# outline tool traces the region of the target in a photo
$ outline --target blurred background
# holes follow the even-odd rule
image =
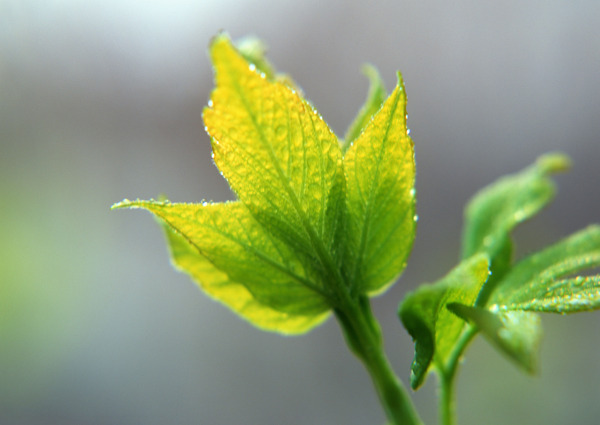
[[[149,214],[135,211],[108,211],[111,204],[125,198],[149,198],[164,193],[173,201],[227,200],[233,197],[212,162],[200,115],[213,85],[206,49],[210,38],[224,28],[235,38],[254,34],[269,44],[269,57],[279,70],[291,73],[337,134],[342,135],[363,101],[369,84],[359,71],[365,61],[377,65],[391,91],[397,70],[402,70],[407,87],[409,123],[416,147],[419,227],[413,255],[401,280],[384,296],[374,300],[374,310],[383,323],[388,353],[401,377],[407,382],[413,346],[394,314],[405,291],[443,275],[457,260],[463,205],[477,189],[506,173],[518,171],[547,151],[562,150],[574,160],[574,170],[558,177],[558,199],[535,220],[520,227],[516,235],[520,257],[600,219],[600,3],[595,1],[341,1],[263,1],[5,0],[0,3],[0,424],[23,425],[296,424],[380,424],[385,421],[366,373],[347,350],[334,319],[304,336],[289,338],[261,333],[203,295],[187,278],[171,269],[161,231]],[[561,317],[544,316],[545,336],[540,377],[527,377],[480,339],[471,346],[458,380],[458,411],[460,424],[596,424],[600,415],[600,313]],[[435,378],[413,396],[427,424],[437,421]]]

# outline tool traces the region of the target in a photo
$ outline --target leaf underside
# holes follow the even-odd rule
[[[484,254],[479,254],[462,262],[442,279],[433,284],[419,286],[417,290],[407,295],[400,306],[399,314],[403,324],[411,335],[415,343],[415,355],[411,368],[411,388],[416,389],[423,383],[428,371],[433,366],[444,369],[453,348],[463,331],[465,322],[447,309],[447,305],[453,303],[460,303],[466,305],[473,305],[481,288],[489,276],[488,267],[488,257]]]

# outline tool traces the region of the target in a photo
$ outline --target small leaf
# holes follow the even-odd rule
[[[554,183],[549,179],[550,174],[566,170],[570,164],[569,159],[564,155],[556,153],[542,156],[532,165],[519,173],[504,177],[480,191],[469,203],[465,211],[465,222],[463,232],[462,258],[467,258],[477,252],[486,252],[491,261],[490,268],[492,275],[479,297],[477,304],[484,306],[494,288],[511,266],[513,249],[510,234],[516,225],[534,216],[554,197],[555,190]]]
[[[185,204],[151,201],[124,201],[113,208],[143,208],[157,216],[169,229],[167,234],[174,263],[189,274],[209,293],[259,327],[284,333],[296,333],[303,332],[323,321],[330,307],[324,294],[323,283],[311,268],[299,261],[286,245],[269,236],[252,216],[244,205],[239,202],[216,204]]]
[[[347,187],[346,203],[348,211],[347,228],[346,232],[349,239],[345,264],[350,281],[361,292],[375,293],[385,290],[403,270],[412,247],[416,227],[414,183],[415,173],[414,148],[406,128],[406,98],[402,80],[398,73],[398,84],[388,99],[347,151],[344,158]]]
[[[334,261],[326,256],[338,242],[340,221],[339,206],[343,205],[344,185],[341,150],[337,138],[310,104],[289,87],[279,82],[272,82],[262,76],[239,53],[224,34],[215,38],[210,48],[211,57],[215,68],[216,87],[211,96],[211,105],[204,110],[203,116],[207,131],[211,136],[215,162],[239,198],[265,228],[306,254],[307,258],[317,257],[325,269]]]
[[[555,191],[553,182],[548,178],[550,174],[567,169],[570,163],[567,157],[561,154],[549,154],[539,158],[536,163],[519,173],[504,177],[477,193],[467,206],[465,214],[465,222],[463,238],[463,258],[471,257],[474,253],[484,251],[493,259],[502,248],[514,227],[519,223],[531,218],[553,198]]]
[[[245,59],[248,63],[253,64],[258,71],[264,73],[268,79],[273,80],[276,76],[275,70],[273,66],[266,57],[267,47],[263,41],[255,37],[248,36],[243,38],[236,43],[237,50]]]
[[[422,285],[415,291],[408,294],[400,305],[399,314],[403,324],[412,337],[415,343],[415,355],[411,368],[411,388],[416,389],[423,383],[432,362],[439,368],[444,368],[452,349],[462,333],[465,323],[449,311],[446,307],[449,303],[459,303],[470,306],[474,304],[480,289],[488,277],[488,257],[483,254],[478,254],[469,259],[464,260],[445,277],[433,284]]]
[[[360,135],[361,131],[365,128],[369,121],[381,107],[386,99],[387,95],[383,81],[379,73],[375,67],[369,64],[365,64],[362,70],[365,76],[369,79],[370,85],[365,103],[346,132],[344,139],[343,153],[350,147],[352,142]]]
[[[585,270],[600,266],[600,226],[593,225],[519,262],[513,269],[499,284],[489,301],[501,310],[521,310],[563,313],[569,313],[600,309],[600,276],[582,276],[568,277]]]
[[[539,348],[542,334],[540,317],[536,314],[522,311],[495,312],[476,307],[472,307],[457,303],[448,304],[448,309],[461,318],[475,324],[480,332],[496,347],[528,372],[533,374],[537,372],[539,360]]]

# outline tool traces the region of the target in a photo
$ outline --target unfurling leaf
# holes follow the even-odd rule
[[[345,134],[343,148],[344,153],[349,148],[354,140],[358,137],[369,121],[381,107],[387,97],[387,93],[383,81],[376,68],[371,65],[364,65],[363,72],[369,79],[370,85],[366,100],[363,106]]]
[[[367,295],[384,289],[402,271],[414,238],[414,151],[406,127],[404,89],[400,77],[397,87],[381,108],[382,97],[376,70],[368,71],[374,88],[361,119],[361,131],[344,157],[340,141],[310,104],[304,99],[291,81],[278,75],[264,56],[264,46],[248,40],[239,51],[224,34],[215,37],[210,47],[210,55],[214,65],[216,86],[202,116],[213,147],[214,161],[238,198],[235,202],[191,204],[150,201],[123,201],[112,208],[142,208],[151,212],[163,223],[174,265],[191,276],[203,290],[258,327],[287,334],[303,333],[322,322],[332,309],[339,309],[340,303],[359,303]]]
[[[494,345],[528,372],[533,374],[538,370],[539,348],[542,333],[540,320],[537,314],[521,311],[498,312],[476,307],[472,307],[457,303],[448,304],[448,309],[463,319],[473,323],[484,336]]]
[[[469,306],[473,305],[482,286],[488,278],[488,257],[484,254],[477,254],[471,258],[463,261],[445,277],[433,284],[422,285],[416,290],[406,296],[399,308],[399,314],[403,324],[412,337],[415,343],[415,355],[411,368],[411,388],[416,389],[423,383],[428,371],[432,365],[443,369],[455,344],[462,334],[465,324],[464,320],[457,317],[446,308],[449,303],[458,303]]]

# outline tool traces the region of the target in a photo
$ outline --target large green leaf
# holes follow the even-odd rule
[[[398,84],[390,96],[347,151],[344,158],[347,186],[346,202],[348,211],[347,231],[348,239],[347,254],[345,263],[349,280],[359,292],[375,293],[384,290],[402,271],[412,247],[416,227],[414,182],[415,178],[414,148],[406,127],[406,97],[401,77],[398,73]]]
[[[411,368],[411,387],[416,390],[423,382],[432,364],[443,370],[456,343],[462,334],[465,324],[464,320],[451,313],[446,307],[451,303],[458,303],[469,306],[473,305],[482,286],[488,278],[488,257],[484,254],[478,254],[462,262],[445,277],[433,284],[422,285],[416,290],[405,297],[399,308],[399,314],[403,324],[412,337],[415,343],[415,355]]]

